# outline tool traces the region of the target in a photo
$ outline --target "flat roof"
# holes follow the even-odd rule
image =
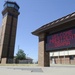
[[[70,21],[75,19],[75,12],[72,13],[68,15],[58,19],[52,22],[46,24],[36,30],[32,32],[33,35],[37,35],[37,36],[42,32],[44,32],[48,30],[49,29],[62,24]]]

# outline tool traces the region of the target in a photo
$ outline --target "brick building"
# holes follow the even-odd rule
[[[32,34],[38,36],[39,38],[39,47],[38,54],[39,52],[38,57],[38,62],[39,66],[50,66],[50,63],[63,64],[75,64],[75,12],[73,13],[72,13],[68,15],[58,19],[45,25],[44,25],[36,30],[32,32]],[[50,57],[52,58],[49,58]]]

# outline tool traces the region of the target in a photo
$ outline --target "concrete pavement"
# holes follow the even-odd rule
[[[0,66],[0,75],[75,75],[75,66],[71,65],[73,66],[66,65],[60,66],[62,65],[53,65],[50,67],[38,67],[34,66],[32,67],[26,66],[28,67],[24,66]]]

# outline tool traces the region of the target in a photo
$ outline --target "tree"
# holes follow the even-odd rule
[[[19,50],[16,55],[16,59],[21,60],[22,60],[26,59],[26,55],[22,49],[19,49]]]

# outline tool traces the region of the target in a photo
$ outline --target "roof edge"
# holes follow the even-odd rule
[[[53,27],[57,25],[59,25],[65,23],[65,20],[67,22],[71,20],[75,19],[75,12],[74,12],[70,14],[68,14],[68,15],[58,19],[44,25],[32,32],[30,32],[34,35],[38,36],[38,34],[47,30],[48,28]],[[72,18],[74,19],[71,19]]]

